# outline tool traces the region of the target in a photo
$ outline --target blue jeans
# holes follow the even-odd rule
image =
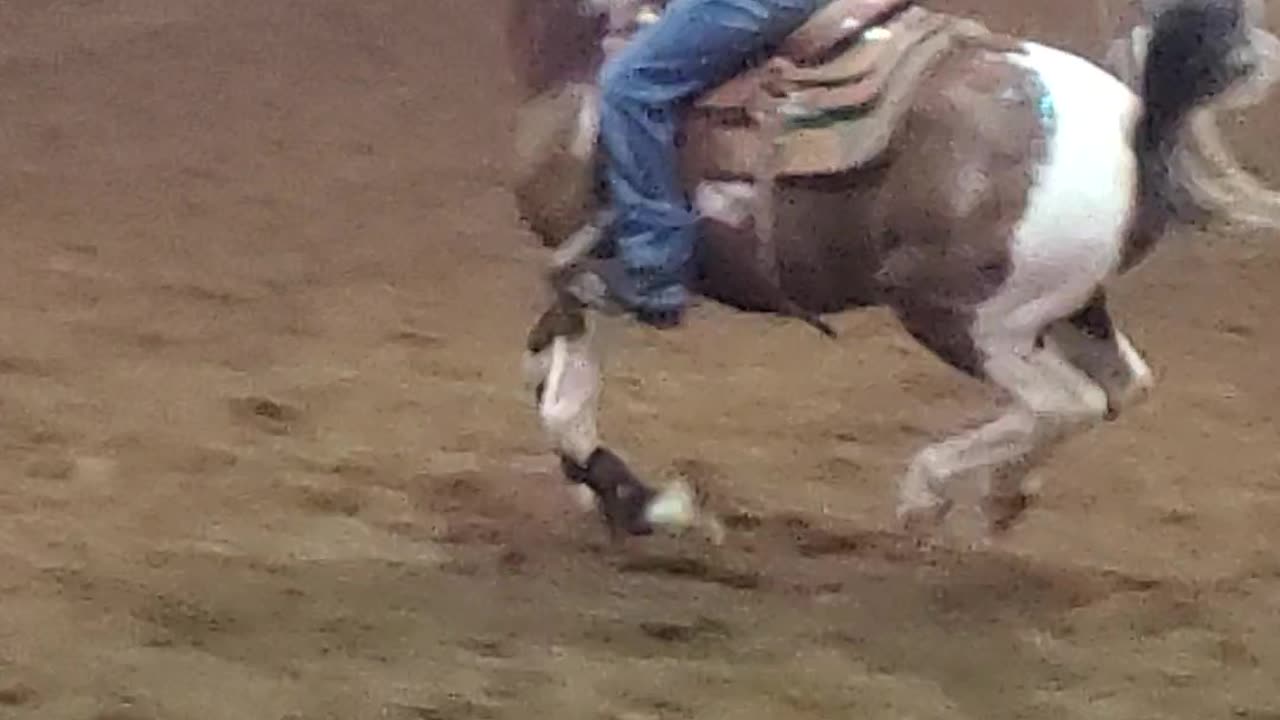
[[[605,152],[607,177],[617,218],[613,229],[628,288],[615,290],[626,304],[638,309],[661,312],[682,310],[688,299],[687,286],[696,237],[695,216],[681,186],[675,141],[677,118],[691,100],[734,76],[797,29],[826,0],[672,0],[659,20],[643,30],[603,68],[600,81],[602,93],[601,141]]]

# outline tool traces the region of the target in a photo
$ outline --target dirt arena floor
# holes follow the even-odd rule
[[[0,338],[0,720],[355,720],[883,718],[897,720],[1280,718],[1280,398],[1275,355],[1280,349],[1280,249],[1271,237],[1181,236],[1119,289],[1118,313],[1158,369],[1164,383],[1148,406],[1066,447],[1043,474],[1043,503],[996,547],[921,555],[890,534],[894,480],[913,448],[984,408],[982,393],[923,353],[878,312],[840,318],[837,344],[795,325],[700,307],[687,330],[670,334],[621,329],[607,396],[609,435],[652,477],[688,472],[710,483],[740,512],[724,548],[662,540],[611,550],[594,521],[573,509],[549,460],[517,369],[542,255],[519,226],[503,185],[511,103],[494,0],[6,0],[0,4]],[[1102,47],[1088,15],[1068,2],[967,2],[991,22],[1090,53]],[[1280,150],[1259,129],[1269,109],[1240,124],[1249,160],[1276,179]]]

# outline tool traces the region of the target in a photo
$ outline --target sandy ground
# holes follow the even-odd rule
[[[743,510],[724,549],[661,541],[611,550],[592,519],[575,514],[551,466],[518,376],[518,351],[534,309],[539,255],[502,190],[510,101],[492,0],[8,0],[0,5],[0,214],[0,449],[0,720],[379,720],[738,718],[1047,719],[1280,718],[1280,448],[1277,439],[1280,250],[1268,238],[1179,237],[1121,288],[1116,309],[1163,377],[1151,404],[1065,448],[1043,475],[1045,497],[1024,525],[994,549],[919,556],[889,534],[894,478],[913,447],[984,408],[980,392],[926,355],[876,312],[838,319],[844,337],[834,345],[803,328],[703,306],[683,333],[621,332],[608,392],[608,433],[649,474],[696,473]],[[1043,0],[988,14],[989,21],[1086,51],[1101,47],[1081,10]],[[1249,161],[1280,171],[1278,150],[1258,132]]]

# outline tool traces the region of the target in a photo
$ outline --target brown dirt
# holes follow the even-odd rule
[[[742,509],[731,544],[719,550],[663,541],[610,550],[592,520],[572,511],[545,452],[517,372],[518,350],[534,308],[539,252],[519,229],[502,182],[510,98],[490,0],[221,0],[10,0],[0,5],[0,200],[6,241],[0,245],[0,468],[0,720],[457,720],[497,718],[1280,718],[1279,472],[1276,365],[1279,250],[1260,238],[1181,237],[1122,287],[1117,309],[1163,375],[1152,403],[1066,448],[1044,472],[1045,497],[1024,526],[991,550],[919,555],[888,534],[893,480],[911,448],[974,412],[981,394],[919,350],[877,312],[841,318],[838,345],[792,325],[701,307],[688,331],[662,336],[626,329],[610,380],[608,432],[648,473],[695,472]],[[1087,52],[1095,41],[1080,10],[1043,0],[987,17]],[[1280,170],[1276,146],[1257,139],[1250,160]]]

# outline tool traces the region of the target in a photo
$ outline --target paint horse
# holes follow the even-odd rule
[[[926,446],[915,455],[900,482],[897,517],[913,533],[935,530],[953,504],[947,488],[958,478],[980,473],[986,480],[982,508],[993,533],[1009,527],[1029,505],[1024,476],[1061,441],[1118,413],[1153,388],[1153,372],[1107,311],[1106,284],[1147,257],[1171,224],[1194,217],[1197,207],[1175,160],[1193,113],[1220,98],[1254,71],[1257,61],[1243,0],[1177,0],[1154,16],[1137,92],[1095,64],[1061,50],[992,32],[974,20],[937,13],[903,0],[832,0],[770,55],[685,109],[682,136],[683,177],[701,218],[697,292],[739,310],[799,316],[827,330],[819,315],[870,306],[890,308],[907,332],[948,364],[1003,391],[1001,412],[986,424]],[[594,6],[581,0],[514,0],[507,29],[517,75],[528,93],[516,125],[520,165],[513,189],[522,218],[554,253],[552,304],[529,333],[526,364],[543,426],[555,444],[567,479],[588,489],[615,534],[639,534],[700,524],[708,517],[694,487],[679,481],[659,491],[643,483],[601,439],[596,414],[603,381],[591,287],[561,282],[578,256],[610,251],[602,232],[608,209],[598,170],[596,77],[608,53],[662,9],[623,1]]]

